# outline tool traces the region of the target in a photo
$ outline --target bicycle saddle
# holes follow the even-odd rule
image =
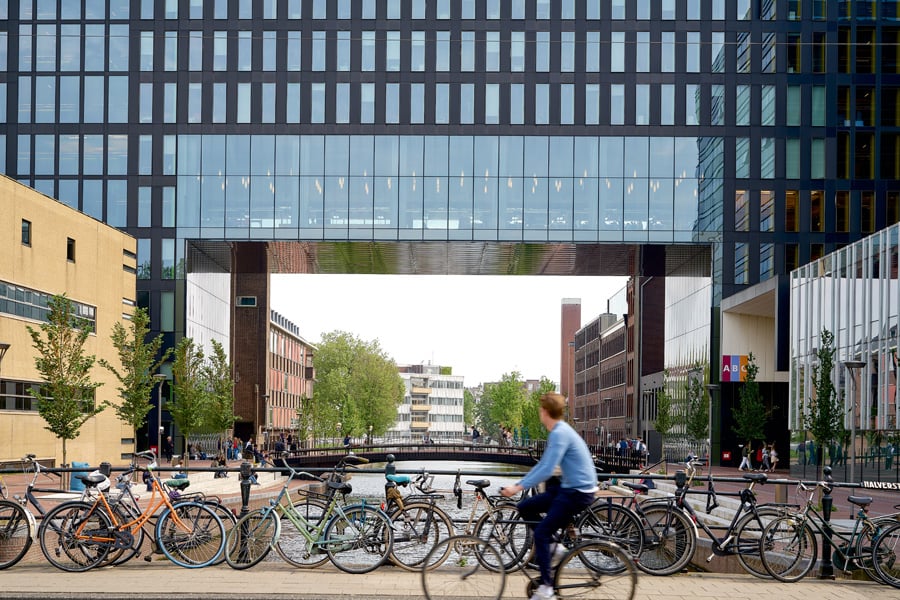
[[[486,479],[481,479],[477,480],[466,480],[466,484],[477,488],[481,490],[490,486],[490,481]]]
[[[77,478],[81,480],[86,487],[97,487],[99,490],[104,491],[108,489],[110,485],[108,477],[97,471],[84,475],[78,475]]]
[[[874,498],[870,497],[848,496],[847,500],[851,503],[863,508],[871,504]]]
[[[647,494],[649,487],[645,484],[637,483],[629,481],[623,481],[622,484],[623,486],[633,490],[638,493],[643,494]]]
[[[387,480],[395,483],[403,485],[408,484],[411,480],[408,475],[385,475]]]
[[[176,490],[184,490],[190,485],[190,481],[187,479],[170,479],[165,482],[166,486]]]
[[[754,482],[765,483],[767,480],[767,475],[764,473],[744,473],[742,476],[743,479]]]
[[[352,488],[351,484],[344,482],[338,482],[328,481],[327,486],[332,489],[333,489],[342,494],[348,494],[352,492]]]

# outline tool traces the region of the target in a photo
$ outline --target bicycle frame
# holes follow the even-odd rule
[[[313,525],[295,509],[286,484],[276,500],[271,501],[269,506],[263,512],[263,523],[273,510],[285,517],[292,522],[300,534],[306,539],[307,543],[315,553],[321,552],[320,547],[324,544],[323,535],[326,526],[333,516],[345,514],[339,504],[339,495],[333,493],[317,526]],[[273,538],[273,545],[277,542],[281,532]],[[284,503],[285,498],[288,502]]]

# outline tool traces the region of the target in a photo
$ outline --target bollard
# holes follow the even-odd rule
[[[251,464],[245,460],[240,466],[240,481],[241,507],[239,517],[242,517],[249,512],[250,489],[252,484],[251,478],[253,474]]]
[[[821,500],[823,517],[822,554],[822,564],[820,572],[819,579],[829,579],[834,580],[835,578],[832,560],[832,554],[831,537],[833,534],[830,523],[833,504],[833,499],[831,495],[833,479],[831,467],[827,466],[823,468],[824,480],[826,484],[823,489],[824,493]]]

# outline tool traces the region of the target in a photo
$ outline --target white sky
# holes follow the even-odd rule
[[[324,333],[342,329],[364,340],[378,340],[382,348],[399,364],[429,363],[453,367],[453,375],[464,375],[467,388],[483,382],[498,381],[504,373],[519,371],[524,379],[539,379],[542,375],[558,383],[560,364],[560,325],[562,298],[581,298],[582,326],[606,310],[608,299],[624,288],[627,278],[621,277],[481,276],[437,275],[272,275],[271,307],[298,326],[302,337],[316,345]],[[625,307],[611,306],[611,312],[623,314]]]

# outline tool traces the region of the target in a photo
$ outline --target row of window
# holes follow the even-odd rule
[[[497,20],[501,19],[572,20],[577,19],[648,20],[703,19],[722,20],[726,19],[749,20],[754,17],[751,0],[738,0],[730,3],[725,0],[530,0],[382,0],[380,12],[378,0],[306,0],[306,11],[302,0],[141,0],[137,17],[141,19],[303,19],[385,19],[389,20],[410,19],[467,20],[480,19]],[[86,0],[83,13],[80,1],[63,2],[57,11],[56,0],[19,0],[19,18],[25,20],[79,20],[129,19],[129,0]],[[874,17],[877,12],[876,3],[884,7],[884,11],[890,14],[892,6],[896,15],[897,0],[869,0],[855,12],[858,17]],[[757,17],[769,20],[776,19],[776,0],[764,0],[759,3]],[[787,20],[800,19],[803,0],[786,0]],[[825,19],[827,0],[811,0],[813,19]],[[8,19],[8,0],[0,1],[0,19]],[[849,16],[852,3],[842,0],[840,14]]]
[[[0,281],[0,313],[17,316],[41,322],[47,322],[49,313],[49,302],[53,295],[11,283]],[[96,331],[96,307],[78,302],[72,300],[72,306],[75,317],[86,324],[91,331]],[[67,253],[74,261],[74,240],[68,238]],[[33,234],[29,222],[28,234],[29,245]],[[23,242],[24,244],[25,228],[23,223]]]

